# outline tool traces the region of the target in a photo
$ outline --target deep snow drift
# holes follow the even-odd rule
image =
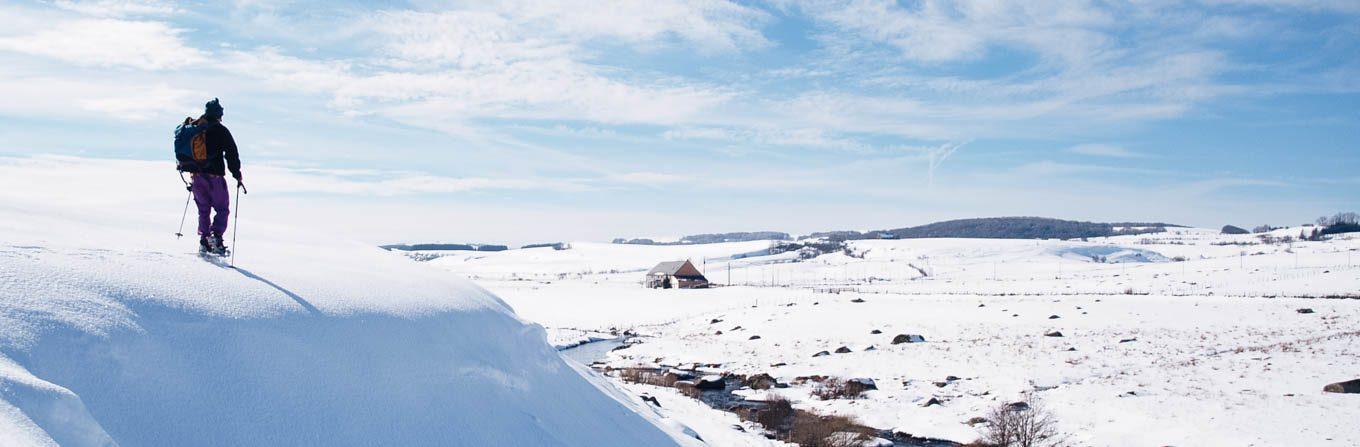
[[[590,372],[568,363],[545,341],[542,328],[520,320],[503,302],[479,287],[375,247],[339,242],[244,215],[237,269],[227,268],[222,260],[200,258],[191,239],[177,240],[171,235],[183,196],[171,185],[113,179],[167,178],[167,164],[66,159],[0,159],[0,426],[0,445],[127,446],[172,445],[671,445],[696,443]]]

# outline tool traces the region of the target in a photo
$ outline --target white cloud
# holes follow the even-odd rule
[[[173,2],[157,0],[58,0],[52,3],[59,8],[99,17],[159,16],[169,15],[179,11]]]
[[[759,29],[771,17],[762,10],[726,0],[658,0],[643,2],[624,0],[575,0],[548,2],[514,0],[481,6],[504,16],[517,25],[553,36],[558,39],[577,41],[596,39],[620,40],[634,44],[658,44],[670,38],[687,43],[705,52],[733,51],[766,46],[769,42]]]
[[[1119,158],[1140,158],[1145,156],[1143,154],[1131,151],[1121,146],[1106,144],[1084,144],[1071,147],[1067,151],[1078,154],[1093,156]]]
[[[191,66],[203,60],[206,53],[185,45],[178,36],[184,31],[157,21],[136,21],[113,19],[79,19],[61,21],[44,30],[25,35],[0,37],[0,51],[9,51],[54,59],[78,66],[93,67],[126,67],[147,70],[173,69]]]
[[[804,127],[800,128],[759,125],[760,126],[742,127],[690,126],[672,128],[662,133],[661,137],[670,140],[700,140],[782,146],[786,146],[853,151],[870,151],[870,146],[854,139],[835,135],[831,132],[822,128]]]
[[[172,120],[178,118],[198,100],[194,92],[164,83],[145,83],[127,82],[120,78],[108,79],[74,80],[57,77],[30,77],[8,76],[0,71],[0,94],[5,100],[0,102],[0,112],[20,116],[53,116],[67,118],[90,119],[94,118],[135,122],[162,119]]]

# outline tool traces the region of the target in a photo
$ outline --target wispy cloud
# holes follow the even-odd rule
[[[97,67],[126,67],[146,70],[171,69],[193,65],[204,60],[204,52],[186,45],[179,36],[185,31],[158,21],[138,21],[115,19],[77,19],[61,21],[44,30],[25,35],[0,37],[0,51],[9,51],[55,59],[78,66]]]
[[[1101,157],[1122,158],[1140,158],[1146,155],[1129,150],[1121,146],[1109,144],[1083,144],[1068,148],[1068,152],[1084,155]]]

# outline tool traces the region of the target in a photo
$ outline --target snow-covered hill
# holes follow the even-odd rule
[[[693,444],[698,442],[589,371],[565,361],[547,342],[540,326],[520,320],[506,304],[478,286],[376,247],[333,240],[328,232],[308,231],[320,222],[295,222],[297,229],[257,215],[244,220],[236,268],[198,256],[194,239],[175,240],[168,225],[180,217],[174,188],[136,179],[166,178],[164,163],[0,159],[0,304],[0,446],[303,445],[517,445],[616,446]]]

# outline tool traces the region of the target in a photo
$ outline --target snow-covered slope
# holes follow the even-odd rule
[[[0,159],[0,254],[0,445],[127,446],[172,445],[670,445],[694,443],[597,377],[565,362],[545,340],[542,328],[519,319],[504,303],[480,287],[375,247],[332,241],[303,221],[298,229],[248,217],[238,245],[237,269],[196,254],[195,240],[175,240],[170,225],[180,216],[173,188],[148,189],[143,182],[113,182],[113,178],[163,177],[165,165],[148,163]]]

